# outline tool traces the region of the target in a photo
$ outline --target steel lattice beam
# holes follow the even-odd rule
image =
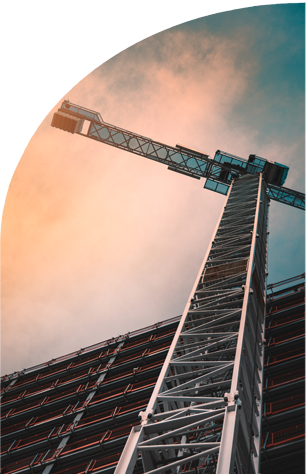
[[[267,226],[268,200],[265,185],[261,176],[248,175],[237,180],[233,183],[214,235],[160,375],[146,411],[142,415],[142,424],[133,430],[124,450],[115,473],[125,474],[132,473],[138,454],[141,453],[144,471],[151,474],[168,472],[188,472],[196,469],[198,473],[232,473],[235,465],[238,473],[258,473],[259,466],[263,355],[267,245]]]
[[[94,140],[167,165],[168,169],[197,179],[207,178],[205,185],[207,189],[226,195],[233,177],[246,175],[259,172],[256,167],[249,164],[244,159],[229,154],[225,154],[229,160],[222,162],[217,150],[218,159],[212,159],[208,154],[179,145],[173,147],[132,132],[104,122],[99,113],[71,103],[64,100],[60,109],[54,115],[51,126],[70,132],[78,134]],[[266,185],[270,199],[301,209],[305,211],[305,197],[303,193],[267,182]],[[86,134],[81,131],[85,120],[89,124]],[[267,162],[264,158],[260,160]],[[234,160],[236,164],[230,162]]]

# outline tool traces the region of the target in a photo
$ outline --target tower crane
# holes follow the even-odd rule
[[[99,113],[71,103],[65,100],[53,117],[51,126],[70,132],[134,153],[167,165],[168,169],[196,179],[206,178],[204,188],[226,195],[223,209],[158,379],[146,410],[139,414],[140,423],[132,429],[114,474],[131,474],[141,458],[143,473],[175,473],[258,474],[260,467],[261,428],[265,334],[265,317],[267,257],[268,211],[270,199],[305,210],[305,194],[283,187],[289,170],[287,166],[264,159],[253,154],[247,160],[217,149],[214,160],[206,153],[182,145],[170,146],[104,122]],[[87,133],[81,133],[85,122],[89,122]]]

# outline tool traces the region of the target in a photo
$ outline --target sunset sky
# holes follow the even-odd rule
[[[3,214],[2,233],[2,374],[9,373],[182,313],[223,206],[224,197],[203,189],[204,180],[198,181],[168,171],[166,166],[50,127],[53,114],[61,104],[61,99],[35,133],[19,163],[11,182]],[[213,157],[217,148],[245,158],[251,153],[288,165],[290,169],[285,186],[304,192],[304,72],[305,68],[304,3],[255,7],[214,15],[185,23],[148,38],[127,49],[99,67],[85,78],[62,98],[100,112],[104,121],[171,145],[178,143],[209,153]],[[269,283],[304,273],[304,212],[271,201],[269,248]]]

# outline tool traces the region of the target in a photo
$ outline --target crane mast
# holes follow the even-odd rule
[[[140,458],[142,463],[142,472],[153,474],[170,472],[175,473],[258,474],[260,469],[261,413],[263,387],[265,307],[266,297],[268,214],[269,198],[305,210],[305,195],[282,187],[289,168],[252,155],[247,160],[217,150],[214,161],[207,154],[179,145],[172,147],[105,123],[99,113],[65,102],[53,118],[52,126],[81,135],[84,120],[91,122],[85,136],[168,165],[169,169],[197,178],[207,178],[205,187],[226,195],[226,200],[213,236],[146,410],[139,414],[140,425],[133,427],[114,474],[132,474]]]
[[[116,473],[132,473],[138,450],[141,454],[144,471],[152,474],[165,472],[169,469],[180,468],[175,472],[203,472],[232,473],[235,465],[238,473],[258,473],[260,449],[261,404],[263,373],[263,352],[267,247],[267,226],[268,204],[265,186],[261,176],[246,175],[233,183],[207,253],[185,309],[174,339],[146,411],[142,415],[141,427],[133,430],[117,467]]]

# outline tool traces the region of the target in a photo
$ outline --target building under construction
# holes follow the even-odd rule
[[[204,474],[260,474],[261,438],[265,391],[264,358],[267,293],[266,288],[268,240],[268,220],[270,199],[306,211],[306,194],[283,187],[289,170],[287,166],[250,153],[248,159],[217,150],[213,159],[206,153],[179,144],[172,146],[105,122],[100,113],[65,100],[53,117],[51,126],[163,164],[170,170],[198,180],[205,179],[204,188],[223,194],[226,198],[219,220],[166,356],[147,405],[139,414],[140,424],[132,426],[114,474],[133,474],[135,467],[148,474],[176,474],[180,472]],[[270,432],[262,449],[267,449]],[[89,127],[83,132],[85,122]]]
[[[78,474],[97,473],[110,474],[114,472],[132,429],[140,423],[140,413],[146,409],[180,320],[179,316],[130,333],[108,340],[67,355],[19,372],[2,377],[2,474],[24,473],[45,474]],[[305,331],[305,274],[268,286],[266,308],[263,392],[261,415],[262,419],[260,469],[261,474],[304,473],[304,469]],[[203,442],[212,444],[220,441],[224,418],[216,416],[213,421],[208,421]],[[176,457],[181,457],[180,472],[188,473],[197,472],[199,460],[193,461],[188,458],[184,464],[185,452],[177,443],[177,449],[170,448]],[[208,385],[205,395],[212,397],[226,392],[228,385],[226,379],[218,385],[218,378]],[[201,458],[201,472],[213,473],[216,469],[216,455],[212,453]],[[134,473],[143,473],[143,451],[138,451]],[[162,472],[165,455],[162,450],[153,467],[158,472]],[[192,443],[200,434],[196,424],[189,432],[187,443]]]
[[[268,296],[266,290],[268,239],[268,215],[270,199],[305,211],[305,194],[283,187],[289,170],[287,166],[250,154],[248,160],[217,150],[213,160],[208,154],[180,145],[170,146],[106,123],[98,112],[65,101],[53,117],[52,126],[130,152],[166,165],[171,170],[196,179],[205,178],[205,188],[226,195],[225,203],[196,280],[181,317],[108,341],[4,379],[3,417],[6,425],[4,429],[4,474],[30,470],[44,474],[70,472],[75,474],[92,472],[166,474],[190,473],[205,474],[257,474],[267,472],[303,471],[303,383],[304,285],[304,275],[269,287]],[[89,122],[86,134],[82,132],[84,122]]]

